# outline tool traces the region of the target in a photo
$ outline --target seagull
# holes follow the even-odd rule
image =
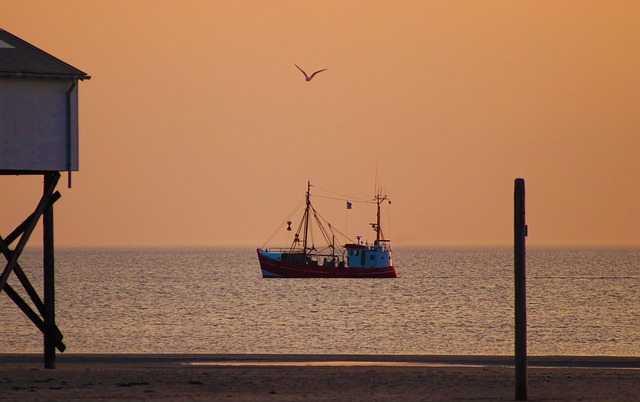
[[[310,81],[317,73],[327,70],[327,68],[316,71],[310,76],[307,75],[305,71],[300,68],[297,64],[294,64],[305,76],[306,81]]]

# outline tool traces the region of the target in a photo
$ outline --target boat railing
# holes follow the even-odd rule
[[[280,247],[270,247],[265,249],[261,249],[261,251],[274,253],[279,252],[291,254],[294,254],[303,253],[303,249],[301,248]]]
[[[334,267],[343,266],[345,258],[343,254],[332,253],[328,250],[325,252],[315,252],[306,254],[306,260],[307,264],[314,266]],[[304,255],[304,251],[302,248],[276,247],[271,247],[264,249],[259,249],[260,252],[271,253],[275,254],[280,253],[282,254],[282,260],[291,262],[293,259],[301,263],[300,259]]]

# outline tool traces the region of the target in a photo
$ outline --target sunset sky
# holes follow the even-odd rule
[[[358,198],[372,198],[377,180],[393,203],[383,209],[385,232],[395,246],[465,246],[510,245],[513,239],[513,179],[525,178],[529,246],[583,246],[640,245],[640,1],[152,1],[16,1],[0,0],[0,27],[89,74],[93,78],[80,83],[80,171],[73,174],[73,187],[66,189],[66,173],[58,186],[63,196],[55,205],[56,246],[261,246],[304,196],[307,180],[318,187]],[[3,188],[0,212],[0,234],[6,235],[34,209],[41,192],[41,177],[0,177]],[[367,224],[375,219],[373,207],[356,203],[349,217],[343,203],[332,205],[317,205],[336,226],[374,238]],[[310,72],[328,67],[308,83],[293,63]]]

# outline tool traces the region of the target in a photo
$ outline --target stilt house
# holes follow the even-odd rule
[[[61,196],[55,189],[60,176],[60,171],[67,171],[70,185],[71,171],[78,171],[78,80],[90,79],[88,75],[0,28],[0,175],[42,175],[44,179],[43,194],[34,211],[21,224],[8,234],[0,234],[0,253],[8,262],[0,274],[0,295],[7,294],[44,335],[44,356],[45,368],[55,368],[55,350],[64,351],[63,335],[55,323],[55,299],[53,221],[53,205]],[[42,218],[43,237],[43,299],[38,294],[18,260],[37,223]],[[31,306],[8,280],[14,274],[31,301]]]

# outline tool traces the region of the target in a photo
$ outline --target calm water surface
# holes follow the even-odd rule
[[[393,258],[400,277],[392,279],[262,279],[254,250],[240,249],[151,250],[73,249],[56,251],[57,322],[63,333],[68,353],[329,353],[366,354],[513,354],[513,254],[510,248],[482,249],[395,249]],[[640,356],[640,249],[529,249],[527,254],[529,354],[536,355],[605,355]],[[0,294],[0,353],[25,352],[42,353],[42,336],[5,294]],[[41,253],[29,250],[21,259],[21,265],[41,294]],[[20,289],[14,274],[8,282]]]

